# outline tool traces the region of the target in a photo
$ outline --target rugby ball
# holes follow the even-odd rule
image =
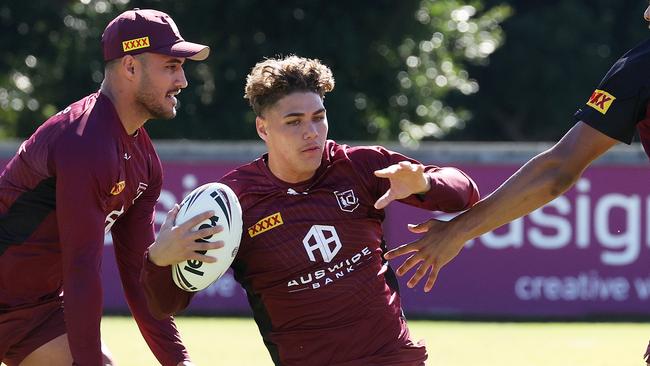
[[[227,185],[220,183],[208,183],[195,189],[182,200],[175,222],[176,226],[180,225],[197,215],[207,211],[214,211],[215,215],[209,219],[202,222],[193,229],[197,230],[218,225],[223,226],[223,231],[217,234],[197,240],[197,242],[208,242],[223,241],[225,247],[198,252],[217,258],[216,263],[207,263],[195,260],[189,260],[178,263],[172,266],[172,275],[174,283],[180,288],[189,292],[195,292],[206,288],[219,279],[229,268],[237,253],[243,231],[242,210],[236,195]]]

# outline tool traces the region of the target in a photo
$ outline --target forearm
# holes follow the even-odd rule
[[[429,210],[433,211],[456,212],[464,210],[470,207],[476,203],[480,197],[478,189],[473,180],[466,174],[458,169],[449,167],[439,168],[435,167],[423,173],[428,183],[428,188],[424,191],[408,196],[400,201],[407,204]]]
[[[186,308],[189,304],[192,297],[192,293],[186,292],[176,287],[172,280],[171,270],[171,266],[159,267],[154,264],[149,260],[147,251],[143,259],[143,265],[140,277],[140,283],[143,288],[149,310],[155,318],[160,319],[173,315]]]
[[[99,323],[100,325],[102,299],[101,282],[97,273],[92,271],[76,271],[73,276],[65,277],[64,289],[65,317],[68,340],[75,365],[95,365],[100,363],[102,359]]]
[[[142,252],[128,250],[122,240],[116,240],[116,254],[125,295],[130,309],[137,323],[143,337],[161,365],[176,366],[179,362],[190,359],[181,341],[178,331],[171,317],[163,317],[159,320],[155,319],[148,309],[143,287],[139,284],[139,276],[142,266]],[[134,243],[140,238],[133,237]],[[153,233],[150,238],[153,240]]]
[[[181,340],[180,335],[175,325],[172,317],[166,317],[159,320],[155,319],[148,309],[143,289],[140,287],[137,276],[124,286],[130,309],[147,344],[162,366],[163,365],[175,365],[183,361],[189,361],[189,355]]]
[[[472,207],[472,209],[455,218],[451,224],[455,226],[455,231],[469,240],[499,227],[511,221],[527,214],[543,206],[569,189],[581,175],[583,169],[567,168],[561,159],[548,152],[545,152],[537,156],[524,165],[495,191]]]

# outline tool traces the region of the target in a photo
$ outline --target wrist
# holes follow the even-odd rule
[[[155,244],[155,243],[150,246],[149,247],[147,253],[148,260],[155,265],[160,267],[164,267],[168,265],[164,263],[163,263],[159,257],[158,248]]]
[[[423,178],[425,182],[425,188],[420,191],[416,193],[413,193],[419,198],[424,201],[424,196],[428,193],[431,188],[431,179],[430,175],[425,172],[424,174],[423,172]]]
[[[456,233],[458,240],[461,241],[463,246],[469,241],[473,239],[476,236],[473,236],[471,228],[469,228],[466,217],[465,212],[464,212],[459,215],[453,218],[449,222],[449,232]]]

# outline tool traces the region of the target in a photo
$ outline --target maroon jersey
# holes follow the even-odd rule
[[[328,140],[321,165],[312,179],[303,183],[292,184],[281,181],[270,172],[263,157],[226,175],[221,181],[233,188],[239,198],[243,210],[244,232],[238,254],[232,265],[236,279],[245,289],[261,334],[275,364],[280,365],[404,365],[423,365],[427,357],[425,347],[411,340],[402,312],[395,274],[382,256],[386,249],[382,229],[385,211],[375,209],[373,205],[389,188],[389,180],[375,177],[374,171],[405,160],[416,161],[380,147],[348,147]],[[458,169],[427,166],[426,170],[431,182],[431,188],[426,194],[407,197],[401,202],[426,209],[452,212],[466,209],[478,200],[478,192],[472,180]],[[159,314],[177,310],[187,304],[191,295],[173,287],[169,271],[163,271],[148,262],[143,277],[151,307]]]
[[[153,210],[161,189],[161,165],[146,131],[141,128],[132,137],[126,133],[111,101],[104,94],[96,93],[82,99],[46,121],[19,149],[0,177],[0,314],[52,301],[59,301],[63,295],[66,328],[75,365],[101,365],[100,336],[100,320],[102,312],[102,294],[100,269],[105,233],[112,229],[117,261],[129,306],[147,342],[160,362],[166,365],[174,365],[187,357],[171,318],[157,321],[148,313],[144,295],[138,281],[142,256],[147,246],[154,241]]]

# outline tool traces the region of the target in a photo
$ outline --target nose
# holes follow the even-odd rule
[[[306,130],[305,130],[303,135],[305,140],[313,139],[317,137],[319,134],[316,123],[309,123],[305,124],[307,125]]]
[[[184,70],[181,66],[179,73],[178,79],[177,80],[177,84],[178,88],[182,89],[187,87],[188,85]]]

